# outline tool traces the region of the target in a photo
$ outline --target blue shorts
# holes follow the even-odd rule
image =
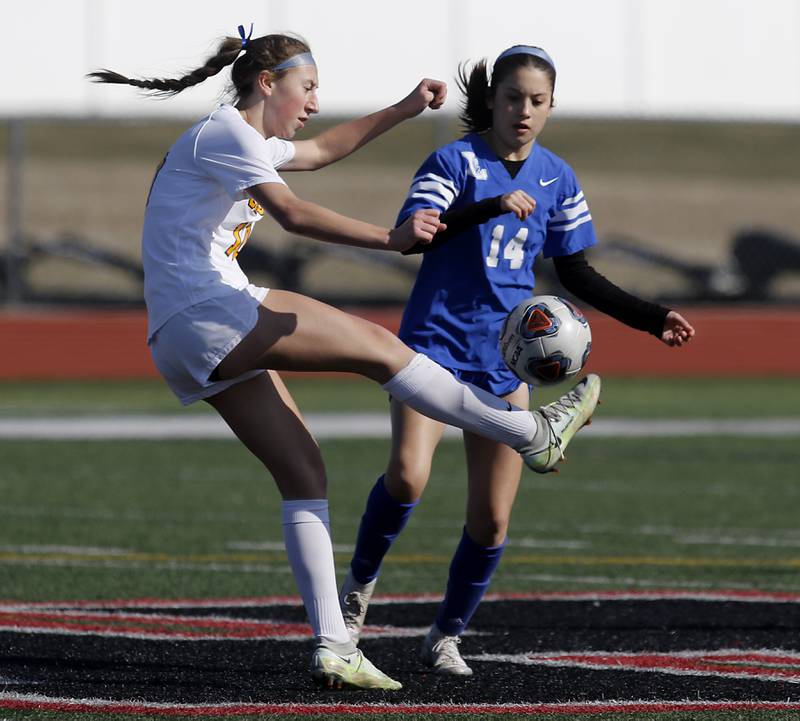
[[[447,368],[455,377],[463,382],[472,384],[497,396],[502,397],[511,393],[517,389],[523,382],[509,369],[494,370],[489,372]]]

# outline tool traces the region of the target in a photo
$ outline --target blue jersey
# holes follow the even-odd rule
[[[405,311],[399,335],[404,342],[448,368],[481,371],[507,369],[498,347],[499,334],[507,313],[531,294],[535,282],[533,261],[541,252],[546,258],[576,253],[597,243],[587,203],[572,169],[560,158],[536,143],[514,179],[481,135],[473,133],[436,150],[422,165],[411,184],[410,192],[399,214],[398,224],[418,209],[433,208],[444,212],[523,188],[536,201],[535,211],[523,222],[511,212],[472,227],[438,247],[425,253]]]

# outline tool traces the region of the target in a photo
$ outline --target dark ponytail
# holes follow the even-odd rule
[[[462,124],[468,132],[483,132],[492,126],[492,112],[487,102],[490,93],[490,89],[487,72],[487,59],[480,59],[468,73],[467,63],[459,63],[456,83],[464,96],[461,106],[461,112],[458,117]]]
[[[132,79],[107,69],[91,73],[86,76],[94,82],[131,85],[142,89],[153,95],[162,96],[173,96],[217,74],[226,67],[233,64],[231,75],[232,88],[238,99],[247,95],[252,91],[254,79],[263,71],[268,71],[288,58],[310,50],[305,40],[293,36],[276,34],[264,36],[247,41],[246,50],[242,55],[243,42],[240,38],[227,37],[220,43],[215,54],[207,59],[204,65],[179,78],[173,79]],[[272,74],[278,78],[284,71],[280,71]]]

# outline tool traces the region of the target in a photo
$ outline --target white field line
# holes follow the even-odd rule
[[[265,541],[263,542],[230,542],[225,544],[225,548],[229,550],[250,552],[273,551],[282,552],[286,549],[283,541]],[[352,553],[355,549],[355,544],[340,544],[334,543],[332,546],[334,552],[339,553]]]
[[[497,575],[504,581],[522,581],[540,584],[552,583],[559,585],[570,584],[576,586],[580,585],[588,587],[595,586],[608,588],[613,587],[662,589],[666,587],[682,590],[705,590],[712,592],[721,588],[737,591],[750,591],[753,587],[753,583],[742,582],[734,579],[717,578],[713,581],[693,581],[658,578],[645,578],[595,575],[591,576],[579,575],[505,572],[501,570]],[[793,593],[800,592],[800,582],[793,584],[770,584],[770,591]]]
[[[102,439],[139,439],[146,440],[183,439],[233,439],[233,434],[221,419],[213,415],[124,415],[65,417],[0,417],[0,439],[57,440]],[[753,419],[676,419],[658,420],[636,419],[599,419],[581,432],[586,437],[595,438],[618,437],[686,437],[707,436],[760,437],[800,437],[800,417]],[[390,434],[390,422],[387,412],[368,413],[312,413],[304,416],[314,435],[321,439],[346,438],[387,438]],[[458,438],[460,432],[453,428],[447,428],[446,436]]]
[[[140,570],[154,573],[184,571],[217,574],[290,574],[291,570],[286,561],[277,561],[273,563],[207,562],[164,561],[160,562],[92,560],[86,559],[20,557],[15,559],[0,559],[0,566],[14,566],[26,568],[83,568],[98,571]],[[608,587],[623,586],[628,588],[661,589],[668,587],[678,590],[714,592],[721,588],[737,591],[751,591],[754,584],[739,581],[736,577],[726,578],[717,577],[712,581],[693,581],[659,578],[647,578],[601,575],[522,573],[501,569],[498,573],[497,580],[544,584],[569,585],[587,587]],[[800,582],[794,583],[770,583],[770,591],[778,593],[800,593]],[[420,578],[419,570],[407,570],[395,566],[392,571],[393,577]],[[423,603],[440,600],[440,596],[430,595],[407,601]],[[336,569],[343,576],[350,565],[339,563]],[[372,603],[383,603],[388,601],[373,599]],[[0,610],[4,610],[3,605],[0,601]]]
[[[720,678],[735,678],[767,682],[800,683],[797,673],[791,666],[782,672],[783,664],[776,666],[755,661],[750,663],[758,669],[736,668],[744,664],[743,660],[755,655],[769,658],[775,654],[791,658],[793,653],[781,650],[761,649],[724,649],[717,651],[696,651],[665,653],[622,653],[611,651],[599,651],[571,653],[550,653],[492,654],[488,653],[463,656],[467,660],[545,666],[549,667],[625,671],[637,673],[657,673],[681,676],[696,676]],[[731,656],[742,661],[731,663],[731,670],[722,670],[703,667],[704,662],[713,663],[714,659],[720,657],[727,659]],[[634,663],[639,659],[663,659],[662,664],[646,665]],[[673,660],[682,660],[685,666],[670,666]],[[692,668],[692,661],[701,666]],[[770,669],[776,669],[769,673],[764,672]]]
[[[117,548],[115,547],[105,548],[90,546],[60,545],[45,545],[27,544],[25,545],[0,545],[0,553],[43,554],[49,553],[63,555],[68,555],[72,554],[84,556],[102,556],[125,555],[132,552],[128,549]]]
[[[725,536],[718,536],[707,534],[697,534],[695,535],[678,536],[672,539],[676,544],[687,545],[730,546],[753,547],[782,548],[791,547],[800,549],[800,539],[793,540],[780,537],[772,537],[750,536],[745,537]]]
[[[708,545],[753,547],[800,547],[800,531],[795,528],[771,528],[768,535],[755,535],[752,528],[725,528],[725,535],[717,535],[704,528],[663,525],[626,525],[606,523],[580,523],[568,528],[562,525],[541,521],[521,520],[515,523],[515,534],[509,538],[509,546],[533,548],[541,547],[576,549],[596,546],[593,536],[615,535],[662,538],[681,545]],[[261,520],[264,512],[242,513],[233,512],[219,513],[209,511],[190,515],[125,510],[95,509],[78,507],[22,506],[0,505],[0,518],[41,518],[57,520],[67,519],[93,521],[112,521],[122,523],[157,522],[174,525],[180,523],[195,525],[199,522],[250,522],[253,517]],[[37,553],[49,552],[89,554],[93,547],[42,546],[29,544],[22,545],[0,544],[0,552]],[[285,548],[282,540],[266,540],[262,542],[231,541],[225,545],[227,550],[246,551],[281,551]],[[444,534],[439,537],[440,545],[450,548],[457,542],[458,535]],[[425,524],[425,528],[453,529],[452,522],[437,522],[430,518]],[[98,548],[93,551],[101,555],[130,553],[131,549]],[[354,548],[352,544],[334,543],[334,552],[351,553]],[[337,512],[336,520],[357,523],[358,518]],[[560,539],[551,536],[563,536],[567,531],[575,535]]]
[[[53,558],[27,558],[21,557],[14,559],[0,559],[0,566],[71,568],[85,568],[103,571],[132,570],[141,570],[149,572],[162,571],[168,572],[185,571],[224,574],[228,573],[265,575],[278,573],[290,574],[291,570],[286,561],[279,561],[272,564],[266,563],[185,562],[179,561],[132,561],[122,560],[118,561]]]

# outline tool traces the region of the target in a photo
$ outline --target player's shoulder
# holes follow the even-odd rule
[[[465,160],[471,157],[491,159],[491,150],[478,134],[473,132],[463,136],[442,147],[442,151],[453,158],[460,164],[464,164]]]
[[[197,122],[195,126],[198,133],[209,134],[215,132],[225,132],[237,135],[242,134],[242,117],[234,107],[230,105],[220,105]]]
[[[476,169],[480,170],[481,161],[488,158],[486,151],[486,146],[475,133],[470,133],[443,145],[434,150],[421,167],[421,171],[429,170],[437,168],[445,175],[459,184],[466,180],[469,175],[475,175]]]
[[[448,183],[453,183],[460,186],[464,173],[461,160],[461,150],[465,147],[459,138],[434,149],[422,163],[416,173],[415,180],[430,177],[440,180],[447,179]]]
[[[198,122],[195,126],[195,142],[198,147],[203,146],[217,148],[225,148],[234,153],[244,154],[262,152],[268,145],[261,134],[246,122],[238,111],[232,105],[221,105]]]

